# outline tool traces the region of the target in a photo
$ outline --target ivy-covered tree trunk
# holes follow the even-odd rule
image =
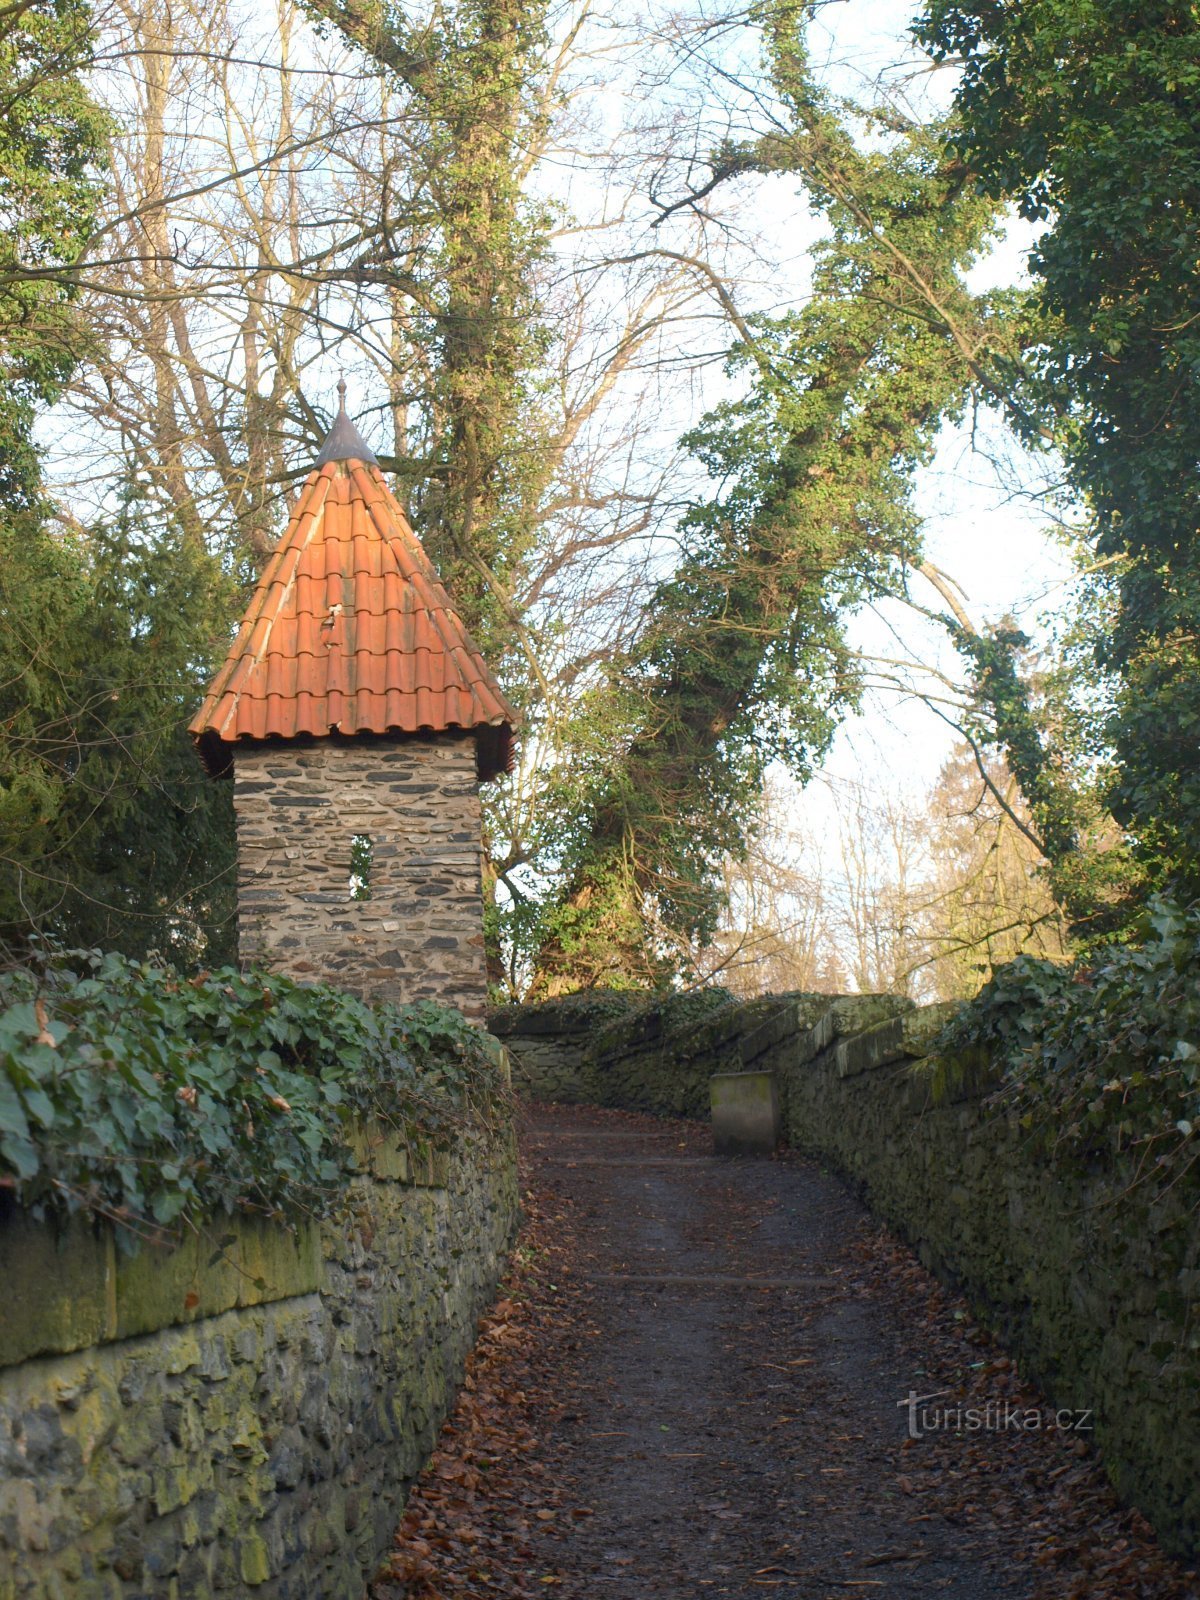
[[[532,129],[542,114],[542,50],[546,42],[547,0],[461,0],[434,8],[428,20],[413,21],[377,0],[308,0],[314,15],[335,25],[396,79],[422,129],[416,189],[427,212],[425,260],[415,272],[410,249],[390,254],[391,219],[385,216],[379,242],[359,269],[365,278],[385,287],[395,323],[410,320],[432,347],[426,456],[419,463],[399,457],[394,464],[412,480],[408,503],[415,526],[485,656],[496,661],[507,655],[518,620],[512,602],[513,579],[536,534],[537,452],[528,434],[534,363],[543,345],[542,323],[532,288],[532,268],[546,248],[544,219],[522,192]],[[501,959],[495,918],[487,917],[486,937],[489,978],[500,981]],[[397,200],[396,235],[412,236],[412,200]],[[397,414],[395,436],[405,438],[407,417]],[[494,878],[484,882],[490,905]]]
[[[789,12],[771,35],[776,86],[793,117],[794,132],[716,154],[716,176],[766,170],[796,174],[828,221],[831,238],[819,249],[813,299],[801,312],[748,329],[734,357],[755,371],[749,398],[717,409],[687,440],[723,489],[686,517],[680,566],[655,592],[644,639],[605,692],[611,737],[583,778],[561,896],[548,912],[535,985],[545,993],[589,984],[656,981],[672,968],[672,943],[710,934],[720,907],[720,861],[743,850],[768,762],[779,758],[805,778],[857,693],[857,676],[842,631],[847,611],[866,598],[902,584],[904,567],[919,558],[916,522],[908,507],[911,468],[928,455],[941,420],[961,404],[974,376],[973,353],[987,344],[987,323],[958,276],[989,232],[995,209],[964,186],[961,165],[942,156],[942,131],[907,127],[883,153],[864,154],[810,80],[798,25]]]
[[[414,21],[374,0],[309,0],[314,15],[336,26],[397,80],[422,128],[417,185],[428,211],[427,260],[414,275],[410,252],[388,254],[389,226],[358,270],[363,277],[386,287],[399,313],[405,308],[433,336],[435,353],[429,456],[412,471],[417,482],[412,502],[415,525],[482,648],[488,653],[495,629],[509,625],[506,578],[527,548],[534,526],[524,511],[523,486],[532,473],[522,434],[542,334],[530,270],[545,248],[545,222],[522,192],[528,132],[536,119],[547,6],[544,0],[467,0],[434,9],[428,21]],[[412,227],[407,201],[397,200],[396,231]]]
[[[519,134],[543,31],[545,5],[524,0],[490,0],[476,8],[457,60],[448,63],[438,94],[446,109],[445,135],[448,148],[431,184],[439,202],[445,261],[445,297],[439,313],[441,367],[438,385],[446,413],[445,498],[427,533],[456,595],[468,597],[474,624],[485,641],[495,616],[502,627],[506,579],[527,547],[529,529],[520,525],[521,485],[530,468],[520,460],[520,432],[532,357],[537,350],[536,308],[531,300],[529,268],[542,247],[539,229],[521,195]]]
[[[928,0],[917,34],[934,55],[962,63],[955,145],[989,194],[1015,199],[1023,216],[1045,226],[1030,259],[1035,286],[1024,309],[1020,359],[994,365],[995,382],[1008,388],[1018,428],[1053,440],[1065,457],[1071,485],[1093,514],[1092,544],[1105,582],[1116,587],[1116,614],[1094,640],[1097,663],[1118,685],[1108,734],[1117,762],[1109,802],[1134,842],[1145,880],[1131,889],[1165,888],[1190,901],[1200,894],[1200,644],[1200,410],[1195,401],[1200,359],[1200,17],[1194,5],[1148,0],[1099,7],[1081,0],[1029,0],[1017,8],[957,0]]]

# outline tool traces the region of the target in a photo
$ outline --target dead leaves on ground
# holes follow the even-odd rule
[[[549,1554],[594,1512],[571,1499],[552,1438],[561,1423],[577,1422],[582,1356],[594,1331],[591,1310],[571,1280],[587,1252],[566,1201],[541,1185],[526,1195],[526,1218],[501,1299],[485,1319],[460,1398],[412,1495],[390,1561],[372,1589],[372,1600],[523,1600],[533,1595],[570,1591],[574,1575]],[[1063,1434],[989,1434],[931,1435],[897,1449],[895,1482],[912,1529],[935,1520],[961,1530],[963,1541],[1004,1549],[1013,1566],[1038,1573],[1038,1600],[1196,1600],[1195,1578],[1160,1551],[1145,1520],[1119,1505],[1094,1454],[1079,1438]],[[953,1383],[953,1401],[967,1407],[996,1402],[1039,1407],[1044,1401],[958,1297],[945,1290],[891,1234],[874,1226],[865,1231],[857,1260],[839,1269],[840,1293],[868,1297],[891,1314],[906,1343],[918,1343],[923,1370],[937,1376],[930,1389]],[[860,1570],[897,1568],[921,1557],[921,1550],[903,1548],[861,1557]],[[756,1588],[787,1590],[796,1579],[768,1559],[747,1581]],[[875,1574],[838,1581],[847,1593],[886,1593],[886,1579]],[[813,1364],[807,1355],[787,1362],[773,1349],[764,1365],[779,1373]],[[724,1213],[739,1236],[743,1230],[735,1193]],[[724,1501],[714,1515],[738,1516]],[[599,1432],[589,1442],[624,1437]]]
[[[1161,1552],[1149,1523],[1137,1512],[1120,1505],[1088,1440],[1067,1431],[959,1432],[906,1441],[896,1487],[963,1527],[966,1537],[1002,1541],[1014,1561],[1027,1562],[1038,1575],[1037,1600],[1198,1600],[1197,1576]],[[1045,1397],[1021,1377],[1016,1363],[973,1316],[965,1300],[947,1290],[884,1228],[868,1228],[859,1251],[865,1284],[871,1294],[892,1305],[907,1331],[919,1327],[926,1371],[952,1376],[953,1388],[941,1403],[981,1411],[990,1403],[1032,1411],[1046,1408]]]
[[[532,1529],[590,1517],[592,1508],[565,1503],[539,1453],[538,1429],[546,1427],[561,1409],[542,1386],[560,1384],[570,1368],[574,1307],[554,1286],[547,1264],[552,1223],[533,1194],[528,1194],[519,1245],[511,1258],[505,1295],[485,1318],[475,1350],[468,1359],[463,1389],[431,1459],[414,1488],[390,1559],[371,1590],[372,1600],[510,1600],[553,1591],[564,1582],[561,1572],[545,1564],[544,1547],[538,1560],[528,1541]]]

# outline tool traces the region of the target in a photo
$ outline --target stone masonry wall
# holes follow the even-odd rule
[[[517,1214],[512,1141],[499,1135],[414,1164],[394,1143],[373,1146],[370,1174],[352,1184],[336,1217],[290,1234],[281,1227],[232,1225],[169,1256],[147,1247],[130,1259],[113,1252],[111,1235],[77,1225],[59,1249],[46,1226],[0,1217],[0,1271],[8,1300],[25,1306],[0,1324],[0,1600],[206,1600],[252,1594],[266,1600],[356,1600],[392,1542],[407,1493],[453,1400],[480,1313],[490,1299]]]
[[[1193,1558],[1200,1549],[1200,1343],[1196,1323],[1200,1286],[1200,1235],[1195,1227],[1197,1184],[1182,1183],[1151,1202],[1137,1155],[1076,1160],[1055,1152],[988,1103],[989,1082],[968,1080],[947,1097],[935,1092],[938,1068],[924,1059],[930,1037],[921,1011],[823,1047],[811,1033],[790,1042],[776,1062],[787,1084],[789,1143],[835,1166],[854,1184],[874,1211],[912,1242],[928,1267],[962,1288],[1021,1366],[1056,1406],[1090,1409],[1095,1417],[1097,1446],[1120,1496],[1146,1513],[1169,1548]]]
[[[726,991],[712,990],[648,1003],[646,995],[598,992],[566,997],[539,1005],[498,1007],[489,1014],[488,1029],[509,1048],[515,1089],[533,1098],[708,1119],[710,1076],[759,1065],[760,1056],[781,1039],[812,1026],[823,1014],[850,1018],[860,1028],[911,1006],[912,1002],[885,996],[832,997],[806,994],[785,994],[737,1004]]]
[[[781,1095],[786,1143],[837,1169],[940,1276],[960,1287],[1054,1405],[1094,1411],[1097,1447],[1122,1498],[1146,1513],[1169,1548],[1192,1557],[1200,1550],[1200,1234],[1195,1224],[1200,1195],[1197,1176],[1152,1201],[1136,1156],[1070,1159],[1036,1140],[988,1100],[994,1083],[978,1063],[937,1063],[929,1055],[947,1012],[887,996],[836,997],[798,994],[718,1007],[699,1021],[681,1022],[670,1000],[664,1007],[648,998],[615,1022],[609,1017],[585,1040],[576,1028],[563,1039],[573,1096],[609,1106],[708,1117],[707,1074],[750,1069],[773,1072]],[[558,1094],[550,1031],[537,1029],[537,1008],[505,1008],[496,1027],[517,1060],[531,1039],[525,1075],[534,1093],[550,1099]]]
[[[513,1087],[519,1093],[537,1099],[571,1104],[599,1103],[592,1054],[593,1040],[605,1027],[643,1009],[635,998],[604,992],[566,997],[537,1006],[512,1006],[495,1009],[488,1016],[488,1030],[509,1048]]]
[[[473,740],[449,737],[433,740],[324,740],[306,744],[266,744],[236,751],[234,779],[238,842],[239,953],[244,961],[261,960],[299,981],[332,981],[368,997],[404,1002],[428,998],[456,1007],[472,1018],[482,1017],[486,994],[481,895],[482,843]],[[350,892],[351,854],[356,835],[371,840],[370,899],[353,899]]]

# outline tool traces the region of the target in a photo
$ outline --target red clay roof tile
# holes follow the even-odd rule
[[[510,770],[515,713],[487,668],[377,466],[354,460],[328,462],[308,475],[285,532],[261,576],[231,650],[190,727],[211,770],[224,770],[237,740],[362,733],[476,731],[480,778]]]

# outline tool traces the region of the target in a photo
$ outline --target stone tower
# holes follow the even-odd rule
[[[330,981],[372,998],[437,999],[479,1018],[486,998],[481,885],[482,851],[478,785],[511,768],[515,715],[465,629],[366,444],[346,415],[343,407],[295,503],[288,526],[260,578],[229,654],[190,727],[211,774],[233,777],[238,845],[238,935],[241,960],[260,960],[301,981]]]

